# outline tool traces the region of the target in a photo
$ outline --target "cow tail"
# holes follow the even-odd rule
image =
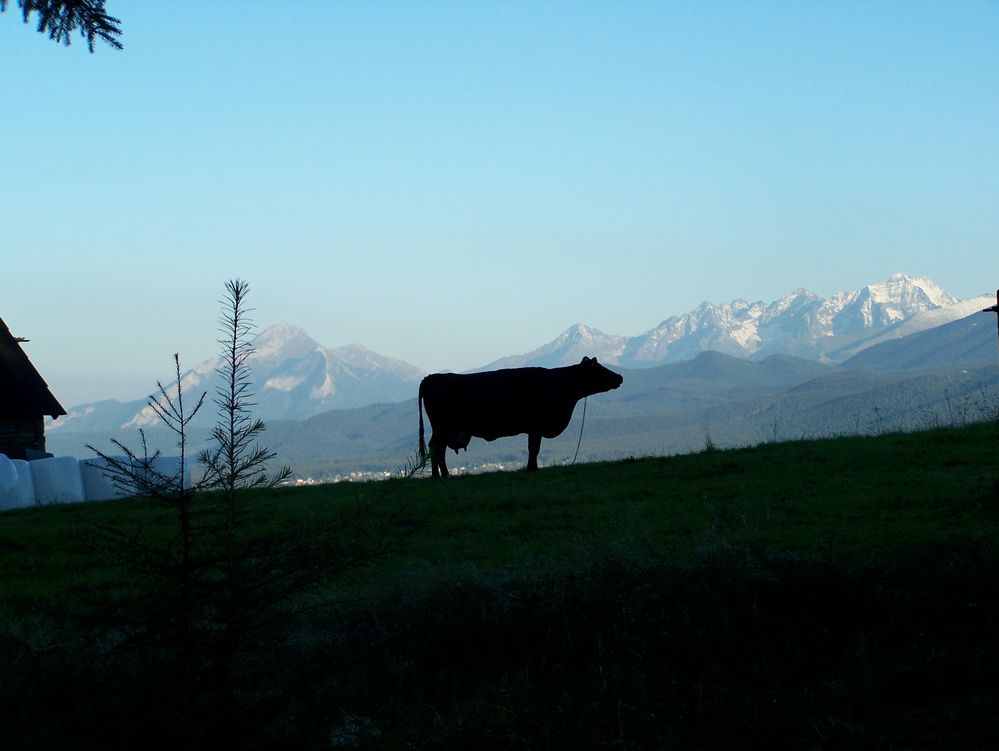
[[[423,382],[421,382],[418,395],[419,427],[419,452],[420,462],[423,463],[426,461],[427,451],[425,440],[425,435],[423,417],[423,410],[422,405],[424,393],[424,389]]]

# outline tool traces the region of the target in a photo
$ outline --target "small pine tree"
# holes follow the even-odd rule
[[[260,487],[272,487],[286,480],[292,472],[288,467],[282,467],[273,477],[267,475],[266,464],[277,455],[255,442],[265,428],[263,421],[252,417],[253,398],[249,360],[254,351],[250,340],[254,327],[245,301],[250,288],[247,283],[237,279],[226,282],[226,297],[222,302],[224,310],[220,319],[221,346],[223,363],[219,370],[222,380],[215,397],[219,419],[212,431],[213,447],[200,452],[199,460],[206,470],[202,486],[222,490],[228,505],[234,503],[236,490]]]
[[[275,531],[252,517],[253,494],[246,491],[273,487],[291,476],[286,466],[269,475],[267,465],[276,455],[258,443],[265,424],[252,416],[253,399],[250,368],[252,326],[246,301],[249,288],[245,281],[228,281],[219,324],[222,353],[221,382],[214,396],[218,420],[211,434],[211,446],[199,454],[204,475],[190,487],[184,483],[189,422],[204,404],[205,393],[188,412],[180,374],[179,356],[175,356],[176,388],[159,385],[159,394],[148,401],[158,418],[177,433],[182,472],[168,476],[156,471],[160,452],[149,453],[141,430],[142,451],[133,451],[117,439],[112,442],[125,456],[114,457],[90,447],[107,462],[107,475],[128,494],[148,497],[177,510],[177,534],[166,547],[146,541],[142,534],[104,528],[104,550],[145,581],[148,588],[135,602],[123,602],[114,613],[104,604],[99,610],[137,648],[178,657],[182,668],[174,708],[187,725],[183,733],[199,741],[209,739],[212,746],[235,746],[260,718],[247,687],[264,682],[247,656],[266,648],[275,626],[324,603],[324,597],[309,597],[325,590],[334,576],[373,557],[394,543],[395,537],[366,529],[363,513],[354,518],[348,513],[322,526],[303,519],[300,528]],[[359,528],[346,546],[329,545],[330,528]]]

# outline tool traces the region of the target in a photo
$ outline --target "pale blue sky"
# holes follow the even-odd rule
[[[17,7],[0,14],[0,174],[6,195],[0,206],[0,312],[65,406],[105,397],[139,398],[169,376],[173,351],[187,367],[214,354],[218,303],[226,278],[246,279],[260,327],[286,320],[329,347],[355,342],[429,370],[464,370],[538,347],[577,321],[613,334],[636,335],[705,301],[772,300],[800,286],[825,296],[882,280],[897,271],[930,277],[959,298],[994,290],[999,281],[999,2],[298,2],[108,0],[108,12],[122,19],[124,51],[57,46],[21,22]]]

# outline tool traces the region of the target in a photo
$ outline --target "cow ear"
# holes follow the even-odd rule
[[[585,366],[589,364],[590,360],[590,358],[586,356],[584,356],[581,361],[580,364]]]

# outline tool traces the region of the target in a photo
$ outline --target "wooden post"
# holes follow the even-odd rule
[[[980,312],[991,312],[997,314],[997,335],[999,335],[999,289],[997,289],[996,294],[996,298],[997,302],[996,305],[984,309]]]

